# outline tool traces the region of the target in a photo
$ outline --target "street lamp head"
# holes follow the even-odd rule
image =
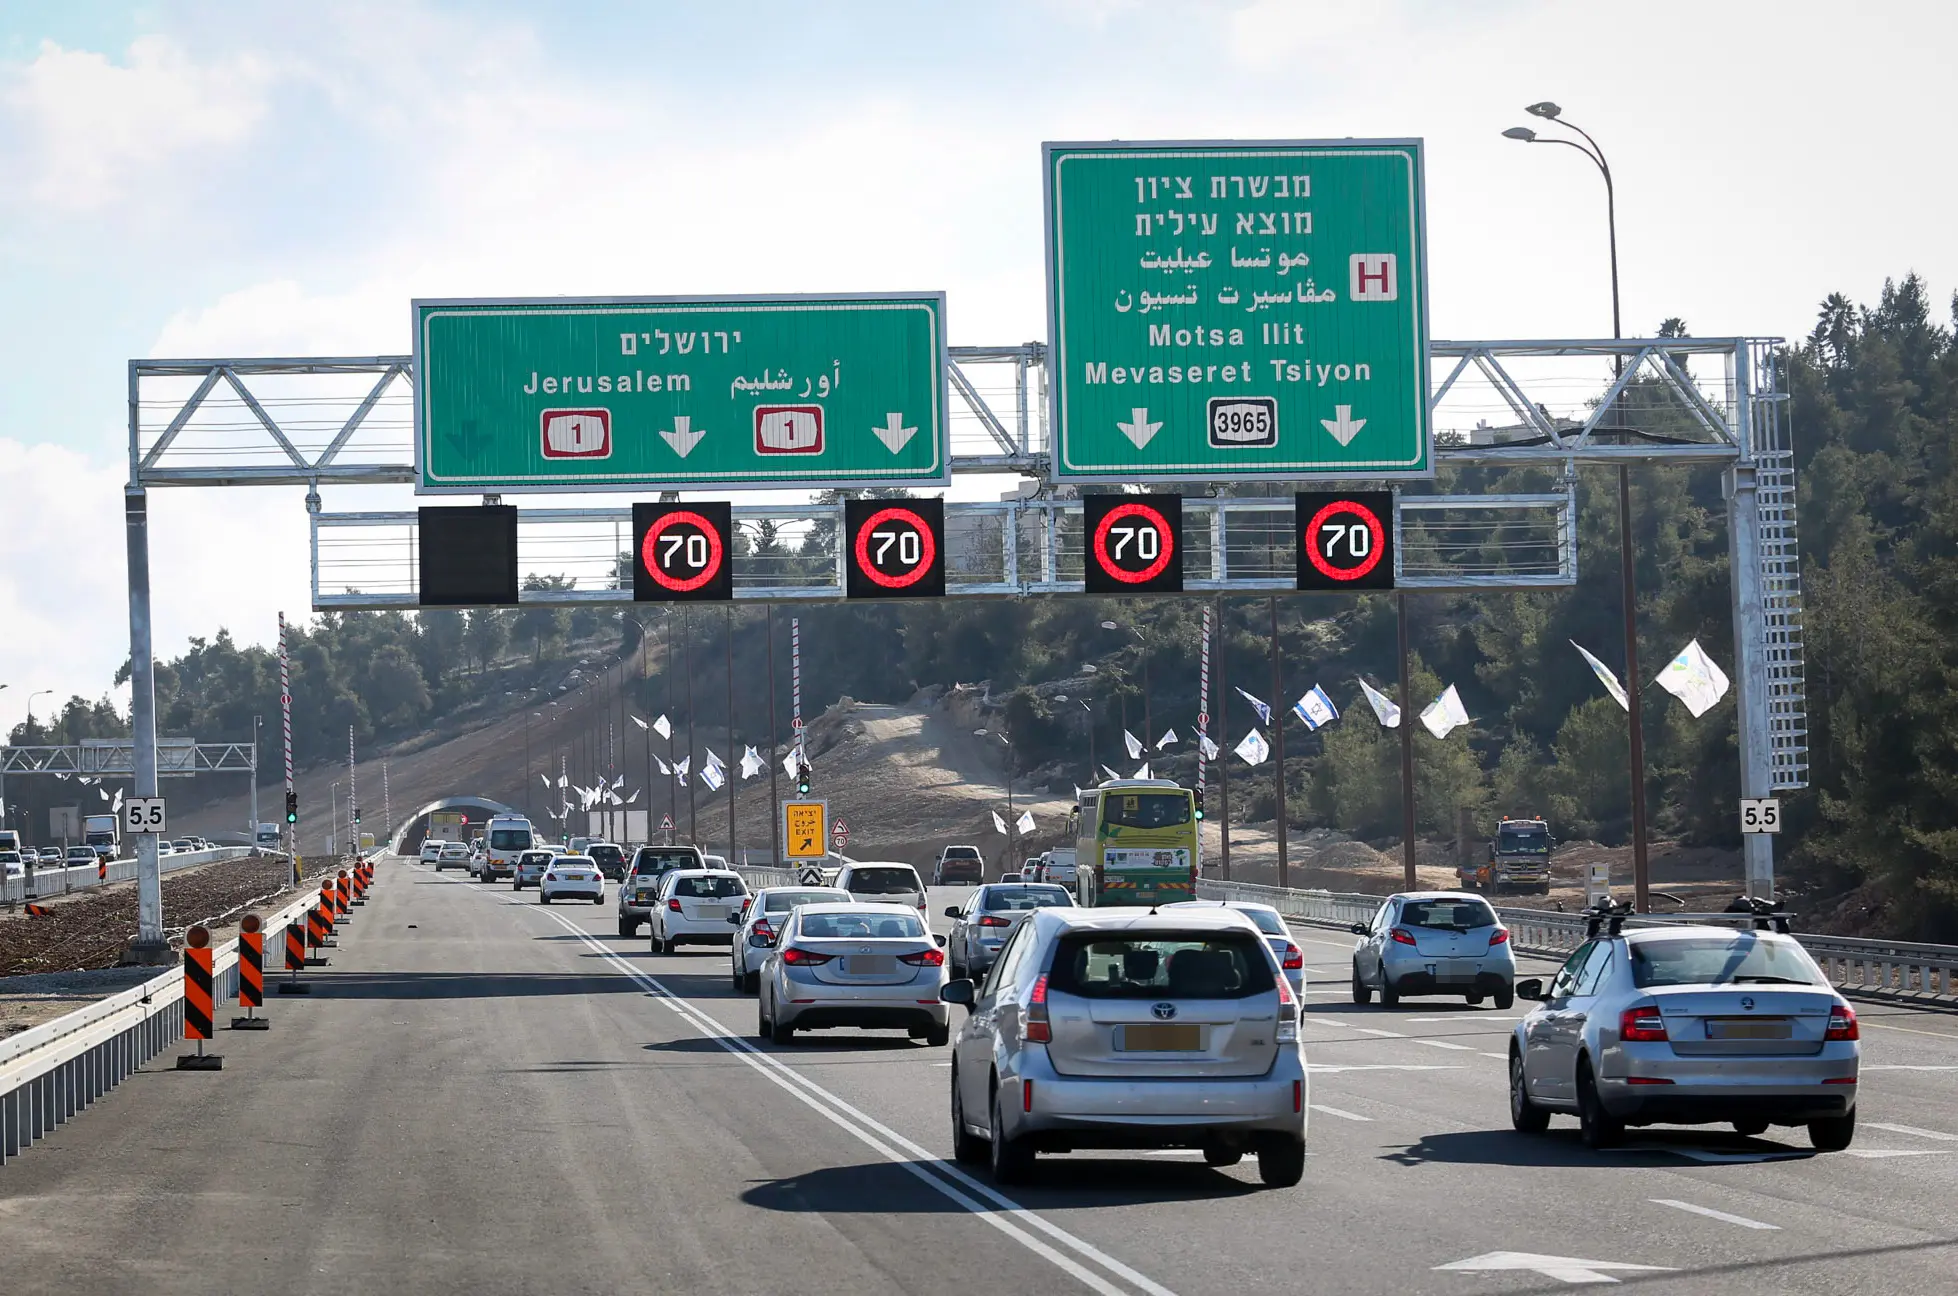
[[[1528,127],[1517,126],[1505,130],[1501,133],[1505,138],[1527,142],[1534,142],[1536,138],[1536,132]]]
[[[1532,115],[1542,118],[1554,120],[1560,118],[1561,108],[1556,103],[1549,101],[1541,101],[1527,107],[1526,111]]]

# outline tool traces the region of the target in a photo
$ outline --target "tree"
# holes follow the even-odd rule
[[[468,650],[477,662],[479,671],[485,671],[506,646],[509,639],[509,623],[502,613],[495,609],[473,609],[468,615],[465,640]]]

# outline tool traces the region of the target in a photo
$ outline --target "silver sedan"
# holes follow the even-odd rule
[[[1743,1136],[1759,1135],[1771,1125],[1804,1125],[1817,1151],[1841,1151],[1853,1140],[1860,1053],[1857,1015],[1792,937],[1774,932],[1694,926],[1595,935],[1581,945],[1546,987],[1534,977],[1517,983],[1517,996],[1541,1001],[1515,1028],[1509,1051],[1511,1117],[1518,1131],[1541,1131],[1554,1114],[1576,1114],[1586,1144],[1599,1149],[1618,1141],[1627,1125],[1729,1123]]]
[[[1058,885],[1010,883],[985,885],[976,889],[962,906],[948,906],[943,913],[954,921],[946,948],[953,978],[982,979],[1019,923],[1035,910],[1047,907],[1071,907],[1075,903],[1071,893]]]
[[[779,1044],[787,1044],[798,1030],[840,1027],[907,1030],[912,1037],[936,1046],[949,1042],[949,1012],[939,993],[946,982],[944,952],[911,906],[858,902],[804,905],[793,910],[760,968],[759,1034]]]

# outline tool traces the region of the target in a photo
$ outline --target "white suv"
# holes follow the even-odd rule
[[[650,914],[653,951],[672,955],[682,943],[730,946],[736,930],[728,918],[741,913],[750,895],[745,881],[737,872],[709,869],[682,869],[666,874]]]
[[[925,886],[914,868],[901,862],[859,862],[847,863],[836,875],[833,885],[861,901],[901,904],[916,910],[922,919],[926,916],[927,904]]]

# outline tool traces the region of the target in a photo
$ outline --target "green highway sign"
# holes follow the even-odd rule
[[[944,295],[929,294],[774,297],[417,300],[413,303],[417,491],[423,493],[684,489],[709,487],[820,488],[850,485],[941,485],[949,481]]]
[[[1050,143],[1044,146],[1054,478],[1083,481],[1432,476],[1422,147],[1418,139],[1311,142]]]

